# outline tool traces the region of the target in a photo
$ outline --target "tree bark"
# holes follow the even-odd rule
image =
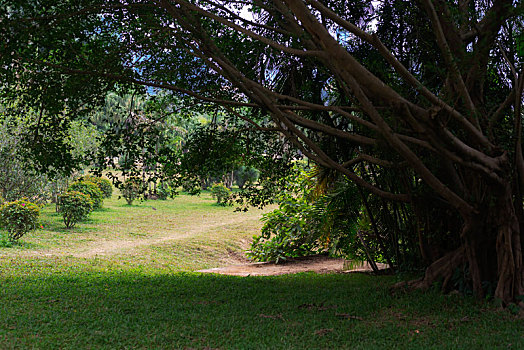
[[[506,303],[513,301],[519,296],[524,295],[524,273],[522,255],[521,233],[518,218],[514,209],[511,189],[509,183],[504,190],[504,196],[500,198],[497,208],[501,215],[497,219],[497,235],[496,244],[498,272],[498,280],[495,292],[495,297]]]
[[[464,223],[461,233],[461,246],[432,263],[427,269],[423,279],[411,283],[412,287],[427,289],[435,282],[443,281],[442,287],[445,291],[450,288],[449,282],[456,268],[467,267],[470,278],[471,288],[476,298],[483,298],[490,284],[494,287],[496,286],[493,296],[505,305],[515,301],[518,296],[524,295],[524,274],[520,226],[513,204],[513,197],[511,187],[509,183],[502,188],[498,186],[490,188],[492,195],[485,201],[476,214],[464,217]]]

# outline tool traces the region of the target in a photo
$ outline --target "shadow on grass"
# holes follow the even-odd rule
[[[22,236],[22,238],[21,239],[14,241],[9,240],[6,233],[4,232],[0,232],[0,249],[4,248],[8,249],[12,248],[13,249],[35,249],[40,248],[43,246],[42,245],[34,243],[24,241]],[[28,235],[32,234],[31,233],[31,232],[27,234]]]
[[[4,307],[0,309],[0,347],[43,348],[95,348],[99,349],[128,348],[166,349],[177,348],[270,349],[324,349],[423,348],[490,348],[511,343],[516,348],[524,344],[522,325],[504,313],[486,312],[485,308],[458,296],[443,296],[434,292],[390,295],[387,288],[394,281],[394,277],[373,277],[362,275],[323,275],[307,274],[273,277],[237,277],[180,273],[172,275],[146,276],[140,273],[93,272],[73,273],[51,276],[16,278],[1,278],[0,299]]]
[[[78,222],[73,228],[69,229],[65,227],[61,213],[56,212],[52,212],[46,213],[46,219],[41,220],[43,226],[45,230],[56,233],[68,234],[73,232],[77,233],[88,232],[92,232],[97,231],[96,227],[85,226],[88,225],[97,225],[105,222],[106,213],[113,211],[109,208],[102,207],[94,211],[85,219]],[[98,213],[102,214],[102,218],[96,217],[97,212]]]
[[[45,230],[53,233],[68,234],[72,233],[91,232],[96,231],[95,227],[84,226],[84,224],[94,224],[98,222],[95,220],[93,221],[89,219],[77,223],[73,228],[67,229],[60,216],[60,221],[56,220],[46,220],[41,222]]]

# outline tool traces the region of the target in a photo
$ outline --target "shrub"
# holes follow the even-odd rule
[[[86,175],[79,178],[78,181],[86,181],[91,182],[97,185],[102,192],[104,198],[110,198],[112,195],[113,188],[110,180],[106,179],[107,178],[98,177],[90,175]]]
[[[137,177],[130,177],[123,183],[123,187],[121,189],[122,195],[126,200],[128,205],[132,205],[133,201],[138,198],[142,190],[143,183],[141,179]]]
[[[314,227],[311,226],[307,216],[313,206],[303,197],[294,197],[290,194],[285,201],[281,202],[278,209],[263,215],[264,224],[260,236],[254,236],[250,252],[247,253],[248,257],[260,261],[274,261],[277,263],[281,260],[285,260],[290,257],[299,257],[314,254],[318,247],[314,233]]]
[[[162,182],[158,185],[157,190],[157,195],[160,200],[165,200],[169,197],[172,197],[173,195],[173,190],[171,186],[166,182]]]
[[[59,200],[61,208],[61,211],[66,228],[72,228],[77,222],[87,218],[87,217],[93,209],[93,202],[90,196],[81,192],[77,191],[69,191],[59,195]]]
[[[67,191],[77,191],[85,194],[90,196],[93,203],[93,209],[97,209],[102,207],[103,198],[103,194],[99,187],[95,183],[88,181],[76,181],[68,187]]]
[[[260,236],[255,236],[250,250],[247,254],[250,258],[261,261],[278,261],[291,258],[315,254],[327,253],[333,256],[343,256],[354,261],[362,261],[372,254],[374,261],[381,261],[379,256],[375,253],[381,250],[368,249],[367,253],[359,236],[365,228],[364,221],[359,219],[360,213],[360,202],[356,187],[344,180],[335,182],[331,188],[321,188],[323,182],[309,174],[302,171],[296,175],[289,177],[289,185],[287,191],[283,191],[277,198],[279,206],[276,210],[263,215],[264,224]],[[373,248],[368,243],[368,248]]]
[[[216,199],[218,205],[225,206],[227,203],[227,201],[231,194],[231,190],[229,189],[221,183],[216,183],[212,186],[211,190],[212,198]]]
[[[25,234],[37,228],[38,224],[38,219],[40,211],[38,206],[34,203],[24,200],[18,200],[10,202],[6,202],[0,206],[0,225],[7,230],[9,241],[15,241],[19,239]]]
[[[190,177],[192,178],[187,178],[182,181],[181,183],[182,189],[183,191],[189,193],[187,194],[194,195],[199,194],[202,189],[205,189],[205,181],[201,181],[199,178],[195,177]]]

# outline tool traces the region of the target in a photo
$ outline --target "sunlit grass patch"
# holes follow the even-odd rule
[[[218,245],[229,238],[236,240],[248,240],[260,230],[260,221],[261,211],[255,209],[246,213],[234,212],[234,208],[217,206],[208,193],[204,192],[200,197],[181,195],[173,199],[162,201],[137,201],[131,206],[117,196],[105,200],[103,208],[93,212],[88,219],[81,222],[71,229],[66,229],[60,214],[56,212],[54,205],[50,204],[42,210],[41,221],[43,228],[27,234],[16,247],[7,250],[11,245],[5,243],[4,249],[0,250],[0,255],[18,254],[15,250],[23,250],[28,254],[40,254],[40,253],[81,255],[85,257],[100,255],[126,254],[134,248],[134,241],[139,250],[144,245],[156,245],[169,241],[173,241],[203,234],[205,240],[214,242]]]

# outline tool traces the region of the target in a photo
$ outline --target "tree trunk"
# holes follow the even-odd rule
[[[496,282],[494,297],[499,299],[506,304],[513,301],[520,295],[524,294],[522,258],[522,249],[520,239],[520,229],[517,216],[513,204],[512,187],[508,184],[502,188],[493,191],[492,199],[476,217],[467,219],[464,231],[464,242],[470,270],[474,292],[477,297],[484,297],[483,284],[487,282]]]
[[[473,292],[477,298],[483,298],[490,284],[494,289],[494,297],[502,301],[505,305],[516,300],[518,296],[524,295],[524,274],[520,228],[517,216],[514,209],[511,188],[509,184],[503,188],[492,189],[493,195],[479,208],[478,213],[464,218],[464,223],[461,234],[462,243],[460,247],[435,261],[427,268],[425,276],[422,280],[411,283],[414,287],[427,289],[436,281],[443,280],[442,286],[444,290],[449,289],[449,283],[456,269],[466,265],[470,275],[470,281]]]
[[[506,303],[513,301],[519,296],[524,295],[524,273],[522,257],[521,233],[518,218],[514,209],[510,186],[505,187],[505,196],[500,198],[500,202],[497,209],[501,214],[506,213],[505,217],[502,215],[498,216],[498,227],[496,245],[497,255],[498,277],[497,287],[495,293],[495,297]],[[522,200],[522,198],[518,198],[515,200]]]

